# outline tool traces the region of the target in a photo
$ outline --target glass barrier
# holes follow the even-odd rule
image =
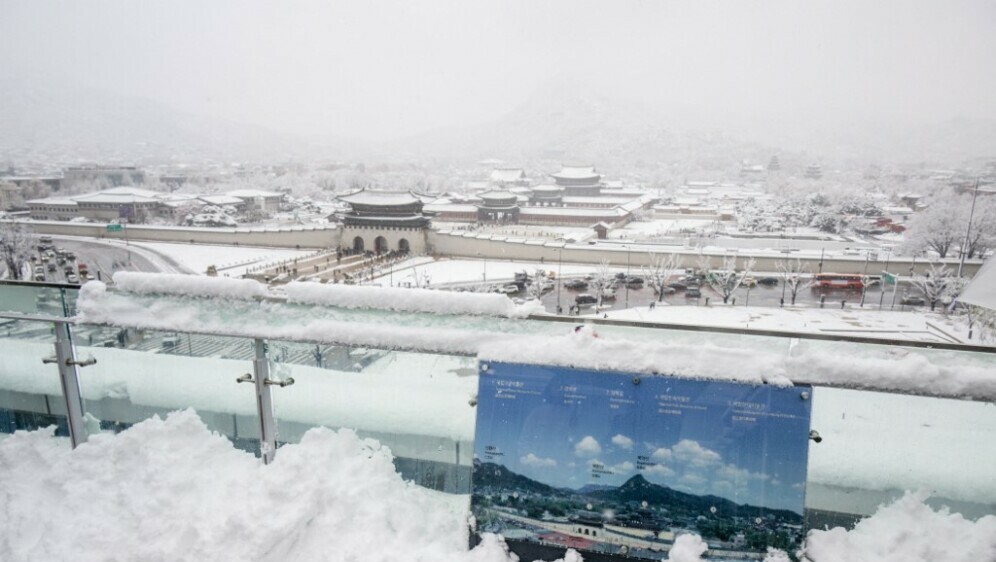
[[[51,322],[0,319],[0,395],[0,437],[18,430],[34,430],[56,425],[55,434],[66,446],[70,446],[68,427],[58,368],[53,364],[43,364],[42,360],[53,357],[55,353],[55,337],[54,326]]]
[[[195,409],[208,428],[225,436],[241,449],[259,455],[259,425],[253,384],[239,384],[236,379],[247,373],[252,373],[253,339],[84,325],[77,325],[73,328],[78,360],[95,359],[96,364],[78,369],[84,404],[84,414],[90,434],[102,431],[118,432],[155,415],[163,417],[170,412],[187,408]]]
[[[0,312],[13,312],[25,314],[38,314],[63,317],[74,316],[79,289],[74,287],[60,287],[28,283],[4,282],[0,281]]]
[[[891,502],[905,491],[926,490],[932,495],[927,502],[935,507],[946,506],[972,520],[996,512],[996,415],[996,404],[991,403],[818,387],[813,392],[811,428],[818,433],[820,442],[810,441],[807,495],[807,523],[812,529],[851,524],[860,517],[872,514],[879,505]]]
[[[297,443],[308,429],[317,426],[354,429],[361,436],[374,438],[390,448],[395,457],[395,463],[402,476],[426,487],[447,492],[469,494],[473,449],[475,411],[472,402],[476,394],[478,377],[475,358],[425,353],[414,353],[363,348],[269,341],[270,379],[283,380],[294,378],[293,386],[271,386],[279,443]]]

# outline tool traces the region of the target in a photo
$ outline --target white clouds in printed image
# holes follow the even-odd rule
[[[647,467],[643,471],[643,473],[646,477],[654,479],[665,479],[673,477],[676,473],[670,468],[660,464]]]
[[[682,440],[671,449],[675,459],[680,462],[689,464],[694,467],[702,468],[712,466],[721,463],[722,459],[719,453],[701,446],[697,441],[687,440]]]
[[[621,434],[617,434],[610,440],[613,444],[623,449],[627,450],[631,450],[634,443],[632,439]]]
[[[574,452],[576,456],[584,458],[589,457],[594,457],[601,454],[602,450],[601,446],[595,438],[589,435],[580,440],[575,446]]]
[[[520,457],[519,461],[521,465],[537,468],[552,468],[557,466],[556,460],[549,458],[541,458],[532,453],[527,454],[527,455]]]
[[[670,449],[666,448],[657,448],[651,455],[652,460],[659,462],[667,462],[672,461],[673,455]]]

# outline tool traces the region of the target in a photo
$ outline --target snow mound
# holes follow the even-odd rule
[[[73,560],[81,562],[115,560],[224,561],[334,560],[456,562],[512,562],[502,540],[487,535],[481,545],[468,553],[467,511],[450,497],[403,481],[392,466],[390,451],[371,440],[358,438],[351,430],[312,429],[298,445],[282,446],[275,462],[265,466],[253,456],[234,448],[224,437],[211,433],[192,410],[146,420],[117,435],[97,434],[73,452],[51,437],[53,429],[17,433],[0,443],[0,493],[4,507],[4,524],[0,526],[0,559],[23,561]]]
[[[502,294],[461,293],[423,289],[396,288],[292,282],[285,286],[288,302],[295,303],[326,305],[347,308],[368,308],[410,312],[421,312],[456,315],[461,314],[502,316],[523,318],[531,314],[544,312],[542,305],[535,301],[519,306]]]
[[[131,272],[118,272],[113,275],[113,283],[121,291],[138,294],[155,294],[178,295],[209,298],[232,298],[245,300],[268,295],[266,285],[250,280],[192,275]]]
[[[861,521],[850,532],[840,527],[824,531],[812,531],[808,535],[804,551],[808,559],[817,562],[976,562],[996,560],[996,515],[987,515],[974,522],[958,514],[952,514],[946,508],[936,511],[924,503],[927,493],[908,493],[890,505],[881,507],[873,516]]]
[[[708,548],[707,544],[703,541],[699,535],[691,534],[686,534],[680,536],[676,539],[672,548],[669,552],[667,560],[671,562],[697,562],[701,560],[701,556]]]

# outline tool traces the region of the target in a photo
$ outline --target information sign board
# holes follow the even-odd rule
[[[644,376],[533,365],[490,363],[481,365],[475,445],[472,505],[478,532],[501,533],[520,554],[535,546],[573,548],[603,558],[662,560],[681,534],[698,533],[709,545],[707,556],[732,560],[757,559],[770,546],[793,552],[801,543],[808,449],[811,389],[684,379],[667,376]]]

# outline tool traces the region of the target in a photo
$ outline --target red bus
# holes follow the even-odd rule
[[[813,289],[830,290],[838,289],[855,290],[859,290],[863,289],[862,275],[856,274],[822,273],[813,275],[813,281],[812,285]]]

